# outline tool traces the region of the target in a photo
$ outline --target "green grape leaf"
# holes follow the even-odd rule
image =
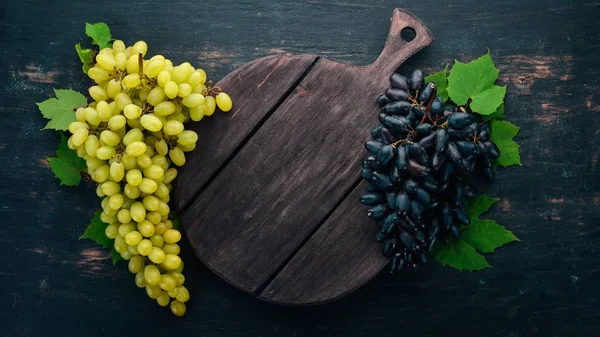
[[[491,197],[486,195],[482,195],[477,198],[468,202],[466,206],[467,213],[470,218],[470,224],[462,228],[460,237],[447,243],[442,243],[436,244],[432,253],[435,259],[444,266],[450,266],[459,270],[475,271],[490,267],[485,257],[477,252],[488,253],[494,252],[498,248],[508,243],[519,240],[514,234],[492,220],[488,219],[480,219],[479,216],[488,211],[491,206],[500,199]]]
[[[63,134],[56,153],[56,157],[47,158],[51,168],[51,169],[54,174],[60,181],[61,185],[74,186],[78,185],[81,180],[81,172],[86,169],[86,164],[83,159],[78,157],[76,151],[69,149],[67,145],[68,138]]]
[[[454,240],[444,244],[437,244],[434,246],[433,255],[436,261],[445,266],[449,266],[461,271],[465,270],[468,271],[475,271],[491,267],[485,258],[475,250],[475,248],[462,240]]]
[[[519,151],[520,147],[513,139],[518,133],[521,128],[507,121],[503,121],[493,120],[491,124],[490,140],[496,144],[500,151],[500,156],[494,160],[495,166],[502,165],[500,166],[507,167],[513,165],[522,166]]]
[[[86,35],[92,38],[92,44],[98,45],[100,49],[109,48],[113,46],[111,42],[112,38],[109,27],[105,23],[101,22],[93,24],[86,23]]]
[[[470,101],[470,107],[472,111],[484,115],[489,115],[494,113],[503,102],[506,91],[506,86],[502,87],[494,84],[498,78],[499,70],[495,67],[488,50],[487,54],[469,63],[463,63],[456,61],[450,72],[448,79],[448,94],[451,100],[458,105],[465,105]]]
[[[83,107],[87,106],[87,100],[84,95],[70,89],[53,89],[57,98],[50,98],[37,104],[40,111],[45,118],[50,120],[43,129],[51,129],[64,131],[68,129],[68,126],[71,122],[76,121],[75,110],[79,107]]]
[[[80,44],[81,43],[77,43],[75,46],[76,51],[82,63],[82,69],[85,74],[87,74],[89,70],[92,66],[93,58],[91,49],[83,49]]]
[[[176,212],[175,211],[171,211],[169,216],[173,224],[173,229],[181,230],[181,226],[179,214]]]
[[[489,115],[482,115],[483,121],[486,122],[493,120],[504,120],[505,118],[505,106],[503,102],[493,114]]]
[[[95,242],[99,244],[106,249],[110,249],[112,257],[113,264],[115,264],[119,261],[123,259],[119,253],[115,250],[114,245],[114,240],[107,237],[105,233],[105,230],[108,224],[103,222],[100,218],[101,211],[99,209],[94,215],[90,223],[83,234],[81,235],[79,239],[90,239]]]
[[[448,83],[448,79],[447,75],[448,65],[442,70],[442,71],[428,75],[425,79],[425,83],[430,82],[434,82],[436,86],[437,90],[437,96],[441,98],[445,103],[448,99],[448,94],[447,89]]]

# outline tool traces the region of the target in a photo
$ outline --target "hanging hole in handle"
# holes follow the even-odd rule
[[[407,27],[402,30],[400,36],[401,34],[402,39],[408,42],[412,41],[416,36],[416,32],[413,28],[409,27]]]

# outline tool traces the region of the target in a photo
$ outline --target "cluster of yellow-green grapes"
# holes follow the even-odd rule
[[[189,62],[174,66],[170,60],[160,54],[144,60],[148,45],[142,40],[127,48],[121,40],[115,40],[112,47],[100,50],[88,75],[97,84],[89,88],[89,93],[94,100],[88,107],[76,109],[76,120],[68,126],[72,134],[67,145],[85,159],[90,177],[98,183],[97,194],[102,200],[101,220],[109,224],[104,232],[108,238],[115,239],[114,248],[128,263],[128,270],[135,275],[135,285],[146,290],[149,297],[156,300],[160,306],[169,306],[174,315],[181,316],[186,312],[185,302],[189,300],[189,292],[184,286],[183,263],[179,256],[181,234],[169,218],[170,209],[168,204],[178,166],[185,165],[185,153],[194,149],[198,138],[196,132],[184,129],[184,123],[190,120],[197,121],[214,113],[216,107],[225,112],[231,110],[232,102],[228,95],[206,83],[205,70],[194,68]]]

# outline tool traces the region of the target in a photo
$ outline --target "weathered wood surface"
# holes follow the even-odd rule
[[[386,44],[379,58],[369,66],[355,66],[321,58],[309,69],[311,56],[282,55],[277,63],[269,59],[258,60],[229,75],[218,85],[235,97],[243,97],[224,124],[215,125],[215,130],[198,141],[207,145],[193,152],[219,147],[222,138],[214,136],[225,132],[231,123],[239,127],[238,133],[249,134],[239,151],[230,154],[231,159],[190,206],[184,209],[181,220],[191,244],[200,259],[219,275],[240,289],[255,293],[260,292],[278,273],[329,216],[357,184],[360,162],[363,158],[360,149],[368,136],[379,109],[373,98],[389,87],[388,77],[401,63],[433,41],[431,34],[412,14],[401,10],[394,10]],[[306,278],[301,291],[313,301],[299,301],[277,294],[277,303],[296,305],[328,301],[349,292],[377,274],[381,269],[382,256],[372,246],[378,246],[372,237],[350,236],[333,246],[322,247],[319,257],[300,267],[312,271],[312,278]],[[177,180],[176,190],[185,195],[197,195],[194,180],[206,167],[201,163],[186,167]],[[352,249],[371,252],[346,263],[330,264],[329,257]],[[280,88],[279,104],[271,114],[264,113],[274,108],[270,100],[264,107],[261,98],[265,84],[270,88]],[[415,38],[408,43],[401,38],[401,31],[409,26],[417,32]],[[264,114],[269,118],[261,125],[245,121]],[[373,228],[369,220],[362,215],[353,222]],[[361,273],[367,276],[358,282],[353,278]],[[346,228],[347,222],[338,222],[337,227]],[[358,206],[356,196],[348,205]],[[302,72],[306,74],[299,84],[297,78]],[[261,294],[261,298],[269,299],[270,292]],[[295,82],[296,86],[289,90],[289,82]],[[310,61],[298,63],[297,58]]]
[[[171,2],[167,7],[163,1],[105,1],[101,7],[86,1],[0,1],[0,160],[3,164],[0,187],[0,336],[137,336],[177,334],[200,336],[459,336],[600,336],[600,270],[598,262],[600,211],[599,156],[600,94],[599,90],[600,4],[594,1],[528,0],[446,2],[437,0],[423,2],[391,1],[265,1]],[[51,87],[86,88],[72,44],[83,38],[84,22],[106,21],[116,35],[130,42],[147,39],[152,52],[169,55],[176,61],[194,60],[217,80],[247,62],[276,53],[318,54],[333,60],[362,65],[371,63],[380,54],[390,23],[385,19],[394,7],[405,7],[421,19],[436,37],[436,42],[407,61],[400,70],[407,73],[416,67],[437,71],[452,59],[469,60],[491,50],[507,89],[507,118],[523,127],[517,141],[522,145],[523,167],[501,171],[488,192],[503,198],[489,215],[516,233],[522,241],[487,257],[493,268],[477,273],[461,273],[432,263],[419,273],[392,276],[384,272],[348,297],[326,305],[306,308],[288,308],[265,303],[228,285],[197,260],[189,246],[183,246],[187,281],[192,295],[186,318],[173,318],[136,287],[125,265],[113,266],[107,253],[91,242],[77,239],[99,204],[92,187],[64,188],[51,174],[44,159],[55,153],[58,135],[39,131],[45,124],[33,103],[51,96]]]

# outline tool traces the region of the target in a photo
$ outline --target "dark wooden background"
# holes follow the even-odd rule
[[[0,0],[0,336],[165,336],[171,334],[191,336],[577,336],[600,336],[600,188],[598,180],[600,148],[600,2],[579,0],[436,1],[304,1],[63,1]],[[136,288],[125,264],[113,267],[107,253],[90,241],[77,241],[99,203],[90,184],[74,188],[58,186],[45,158],[54,154],[59,136],[51,131],[39,132],[45,124],[34,103],[50,97],[52,87],[84,90],[88,82],[84,81],[73,45],[84,38],[84,22],[106,21],[116,36],[130,43],[142,38],[148,42],[151,53],[163,53],[177,62],[190,61],[203,67],[216,80],[249,60],[279,52],[310,53],[357,64],[368,64],[379,54],[387,34],[391,12],[396,7],[406,8],[418,16],[433,32],[437,42],[402,65],[401,72],[414,69],[437,70],[453,59],[466,60],[482,55],[489,46],[507,88],[507,118],[523,127],[517,141],[522,145],[523,167],[501,170],[489,193],[503,198],[490,214],[523,240],[487,257],[493,268],[477,273],[459,272],[431,263],[421,272],[392,276],[385,272],[353,294],[337,302],[318,307],[288,308],[265,303],[226,284],[196,260],[188,246],[184,246],[187,284],[193,294],[185,318],[177,318],[148,299],[144,291]]]

